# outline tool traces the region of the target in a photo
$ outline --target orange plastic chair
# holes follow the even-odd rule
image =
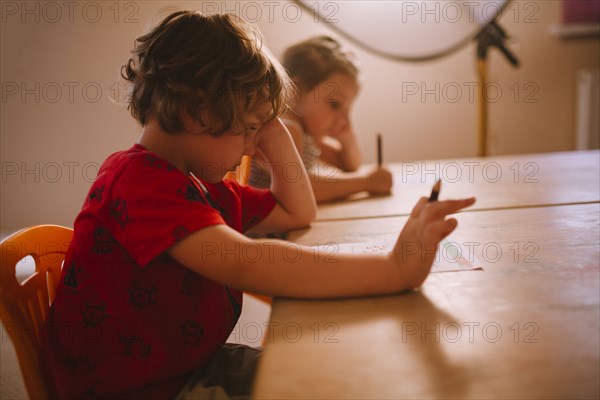
[[[242,185],[247,185],[249,177],[251,170],[252,157],[248,155],[244,155],[238,167],[235,172],[230,172],[226,174],[225,179],[232,179],[236,181]],[[252,293],[247,293],[247,294],[261,301],[270,305],[272,304],[272,298],[268,296]]]
[[[234,172],[228,172],[225,177],[227,179],[231,179],[236,181],[242,185],[248,185],[249,176],[251,168],[252,157],[248,155],[244,155],[241,160],[240,164]]]
[[[42,372],[40,355],[41,351],[41,331],[50,306],[54,300],[60,277],[63,262],[73,234],[72,229],[55,225],[39,225],[18,231],[0,243],[0,319],[4,325],[14,346],[29,398],[34,399],[47,399],[54,398],[51,387]],[[17,280],[16,269],[18,262],[29,255],[35,260],[35,272],[21,283]],[[271,298],[248,293],[254,297],[271,305]]]
[[[54,300],[60,277],[62,265],[73,234],[71,229],[55,225],[40,225],[21,230],[1,242],[0,277],[0,318],[13,342],[29,398],[34,399],[48,399],[54,397],[47,381],[42,372],[40,355],[41,331],[50,306]],[[16,265],[26,256],[31,256],[35,262],[35,272],[22,283],[17,282]]]

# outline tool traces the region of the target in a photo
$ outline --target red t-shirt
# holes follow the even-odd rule
[[[63,268],[58,291],[46,322],[42,344],[43,356],[48,375],[52,376],[59,398],[102,398],[111,397],[134,398],[173,398],[181,388],[190,373],[206,365],[226,340],[240,315],[242,300],[241,292],[213,281],[193,272],[170,257],[165,251],[188,234],[211,225],[225,224],[242,233],[266,217],[274,207],[276,201],[270,192],[239,185],[233,181],[199,185],[172,165],[136,144],[129,150],[113,154],[104,162],[75,222],[73,238]],[[207,242],[207,248],[198,251],[215,251],[215,245]]]

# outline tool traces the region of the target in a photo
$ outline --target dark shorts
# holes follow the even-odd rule
[[[261,349],[238,344],[228,344],[222,347],[212,362],[205,368],[193,374],[178,395],[175,400],[190,400],[194,399],[211,400],[246,399],[250,398]]]

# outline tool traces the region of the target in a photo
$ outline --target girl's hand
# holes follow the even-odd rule
[[[392,176],[391,172],[384,168],[377,168],[366,176],[366,180],[367,186],[366,190],[372,195],[386,195],[391,193],[392,183],[393,183]]]
[[[445,217],[475,203],[474,197],[464,199],[430,202],[424,196],[418,202],[401,232],[393,250],[389,255],[398,266],[404,269],[406,276],[410,278],[413,287],[419,287],[427,276],[433,263],[439,242],[451,233],[457,226],[457,219]]]
[[[345,172],[355,172],[360,166],[362,162],[362,153],[350,121],[348,121],[338,130],[331,134],[324,137],[314,137],[321,151],[321,159],[326,162],[334,165]]]
[[[354,138],[355,136],[350,122],[348,122],[340,129],[334,134],[332,135],[331,136],[341,141],[346,140],[350,138]]]

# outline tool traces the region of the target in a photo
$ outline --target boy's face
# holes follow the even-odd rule
[[[297,109],[303,120],[304,126],[309,133],[317,139],[327,136],[335,137],[343,131],[350,121],[350,115],[351,109],[358,94],[359,88],[358,84],[355,78],[346,74],[336,73],[317,85],[312,89],[301,96],[298,103]]]
[[[221,181],[227,172],[234,171],[241,161],[242,155],[254,155],[256,148],[258,130],[263,126],[271,112],[271,104],[265,103],[254,107],[251,111],[241,111],[238,118],[231,128],[218,137],[207,133],[192,133],[189,137],[186,151],[187,169],[192,172],[198,177],[208,182],[213,183]],[[210,120],[210,116],[203,114],[203,120]]]

